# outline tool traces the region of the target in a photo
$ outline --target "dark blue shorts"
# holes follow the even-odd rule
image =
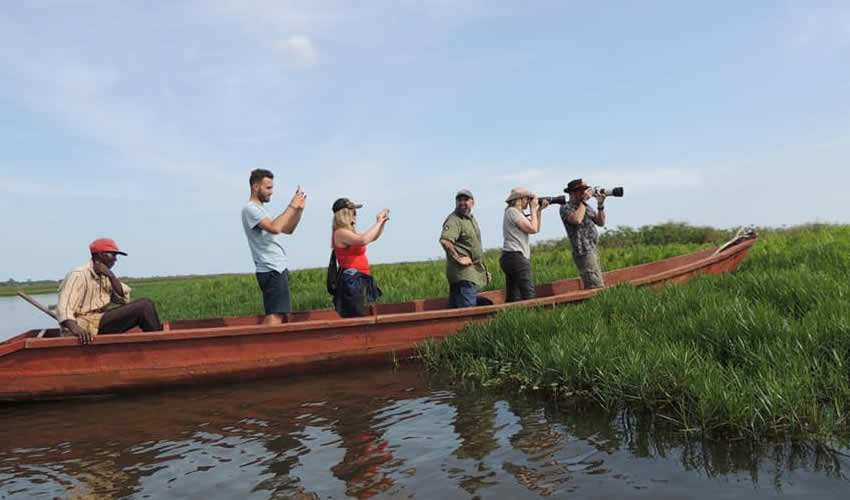
[[[262,291],[265,314],[281,314],[291,312],[290,294],[289,285],[289,274],[286,268],[282,273],[275,271],[256,273],[257,281]]]
[[[450,291],[448,301],[448,308],[459,308],[477,306],[477,287],[474,283],[467,281],[458,281],[460,282],[450,284]]]

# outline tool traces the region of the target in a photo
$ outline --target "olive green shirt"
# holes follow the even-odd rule
[[[447,253],[446,266],[446,272],[448,280],[452,284],[461,281],[470,281],[480,288],[486,286],[487,282],[486,269],[483,263],[483,252],[480,228],[474,216],[465,217],[453,212],[445,220],[440,239],[450,241],[454,246],[460,256],[469,256],[474,264],[467,266],[463,266],[457,263],[455,259]]]

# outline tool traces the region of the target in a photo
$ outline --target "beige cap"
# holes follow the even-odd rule
[[[510,195],[506,198],[505,202],[509,203],[510,202],[516,199],[523,198],[533,198],[537,196],[527,189],[523,187],[516,187],[511,190]]]

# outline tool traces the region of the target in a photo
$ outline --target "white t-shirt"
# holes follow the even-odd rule
[[[522,211],[516,207],[510,206],[505,209],[503,221],[503,235],[504,241],[502,251],[517,251],[521,252],[525,258],[530,259],[529,235],[518,226],[518,220],[527,218]]]

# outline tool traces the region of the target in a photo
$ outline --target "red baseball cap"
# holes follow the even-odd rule
[[[108,252],[115,253],[127,256],[126,252],[120,251],[115,241],[109,238],[100,238],[93,241],[89,246],[90,252],[93,254],[97,253]]]

